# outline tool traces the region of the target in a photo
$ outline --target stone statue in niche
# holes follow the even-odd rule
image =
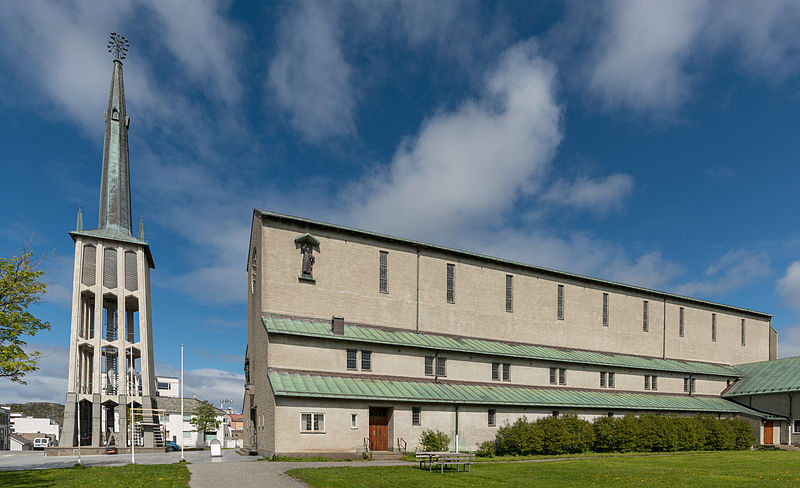
[[[301,246],[301,251],[303,256],[302,261],[302,267],[301,274],[305,276],[313,276],[313,266],[315,261],[315,257],[313,255],[313,245],[307,242],[303,242]]]

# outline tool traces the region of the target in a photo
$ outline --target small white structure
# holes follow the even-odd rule
[[[10,451],[25,451],[33,449],[33,442],[30,440],[20,435],[11,433],[10,438]]]
[[[60,441],[61,428],[59,424],[47,418],[26,417],[19,413],[12,413],[10,418],[11,432],[29,437],[34,434],[44,434],[36,437],[50,437],[56,444]]]
[[[158,397],[179,398],[179,378],[156,376],[156,394]]]
[[[201,400],[194,398],[184,398],[184,415],[181,419],[180,398],[159,397],[157,401],[159,408],[165,410],[166,416],[166,439],[175,442],[178,446],[182,445],[186,448],[198,448],[207,446],[210,441],[218,438],[222,443],[226,438],[227,426],[224,421],[225,412],[215,407],[216,415],[215,419],[221,423],[218,430],[214,432],[207,432],[202,435],[194,429],[190,421]]]

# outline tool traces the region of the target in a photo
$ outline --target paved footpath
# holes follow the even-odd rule
[[[308,468],[349,466],[354,467],[379,466],[410,465],[415,463],[383,461],[323,462],[279,462],[260,461],[244,463],[214,463],[192,464],[188,466],[191,473],[190,484],[191,488],[218,488],[226,486],[260,486],[274,488],[291,488],[306,487],[307,485],[285,474],[286,471],[297,468]]]

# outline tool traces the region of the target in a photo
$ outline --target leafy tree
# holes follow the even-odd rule
[[[220,422],[216,417],[216,410],[212,404],[206,401],[200,401],[198,405],[195,409],[195,413],[189,422],[200,434],[204,438],[206,432],[211,431],[215,431],[220,427]]]
[[[8,378],[12,381],[24,384],[23,375],[38,369],[37,361],[40,356],[39,351],[25,352],[22,347],[27,344],[21,337],[35,335],[38,331],[50,329],[50,324],[37,318],[27,310],[31,305],[39,303],[46,292],[46,283],[40,280],[44,272],[38,268],[43,259],[33,260],[33,252],[27,244],[21,254],[5,258],[0,257],[0,377]]]

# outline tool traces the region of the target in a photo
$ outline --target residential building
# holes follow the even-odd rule
[[[245,356],[244,447],[261,454],[348,455],[362,451],[415,450],[422,430],[433,429],[447,433],[452,439],[451,449],[474,450],[479,443],[494,438],[499,427],[525,415],[530,419],[561,413],[575,413],[584,418],[650,412],[691,415],[700,413],[747,419],[760,434],[768,421],[782,431],[788,427],[788,415],[766,411],[723,397],[725,389],[746,378],[747,372],[738,365],[773,360],[777,357],[777,335],[767,313],[559,271],[267,211],[254,210],[248,254],[248,344]]]
[[[48,418],[27,417],[19,413],[12,413],[10,418],[11,432],[21,435],[31,440],[37,437],[48,437],[51,441],[52,445],[58,445],[60,441],[61,431],[61,426],[56,422]]]
[[[12,433],[10,436],[10,451],[26,451],[33,450],[33,441],[21,435]]]
[[[212,439],[219,439],[222,443],[225,438],[225,425],[224,420],[225,412],[215,407],[216,419],[220,424],[219,430],[202,433],[198,432],[190,422],[200,401],[195,398],[184,398],[183,407],[183,417],[181,417],[181,405],[180,398],[159,397],[158,402],[159,408],[165,411],[165,419],[166,439],[171,440],[179,446],[183,445],[186,448],[197,448],[206,446]]]
[[[243,415],[229,412],[224,417],[223,423],[226,427],[226,433],[225,440],[222,447],[229,448],[243,448]]]
[[[180,382],[179,378],[172,377],[156,376],[156,396],[159,397],[180,398]]]
[[[10,425],[10,415],[11,413],[9,407],[0,407],[0,450],[10,450],[10,438],[11,434]]]

